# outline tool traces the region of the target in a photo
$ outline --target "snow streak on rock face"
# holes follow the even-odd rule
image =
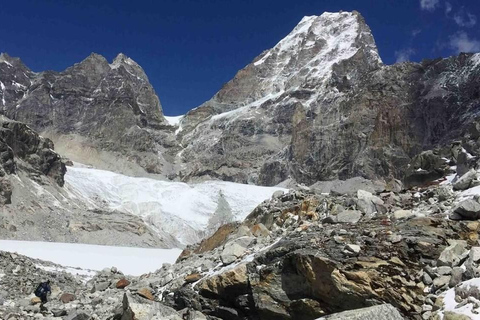
[[[299,86],[316,85],[326,81],[331,74],[333,65],[354,56],[360,49],[359,42],[366,41],[372,60],[382,64],[369,29],[363,31],[360,24],[358,14],[350,12],[341,13],[325,13],[320,16],[311,16],[303,18],[293,31],[273,48],[260,56],[258,60],[253,63],[253,67],[261,68],[263,63],[270,68],[270,76],[263,81],[264,87],[259,91],[260,95],[264,92],[279,92],[291,89],[295,89]]]
[[[330,130],[343,121],[345,117],[338,112],[339,104],[360,82],[365,74],[383,66],[371,32],[359,12],[341,12],[305,17],[292,32],[271,49],[264,52],[243,69],[210,100],[188,113],[182,121],[182,146],[186,146],[180,156],[187,164],[183,174],[188,177],[209,174],[237,181],[274,185],[292,176],[287,167],[291,161],[288,148],[297,135],[295,130],[305,128],[301,118],[307,116],[311,122],[317,114],[325,119],[316,122],[316,126],[324,126]],[[313,130],[307,130],[301,140],[305,143],[310,140]]]
[[[192,244],[202,239],[210,218],[217,208],[220,192],[230,206],[235,220],[242,220],[259,204],[263,201],[270,198],[275,191],[285,189],[277,188],[256,186],[217,181],[211,181],[195,184],[189,184],[177,182],[168,182],[145,178],[134,178],[106,171],[87,168],[69,167],[65,178],[68,189],[72,191],[72,197],[80,198],[89,203],[93,208],[100,207],[132,214],[140,217],[164,238],[174,237],[182,244]]]

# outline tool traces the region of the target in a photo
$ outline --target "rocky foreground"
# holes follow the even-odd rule
[[[404,190],[398,181],[389,185],[374,183],[364,179],[353,179],[335,183],[317,184],[287,193],[279,192],[256,208],[243,223],[223,225],[213,236],[185,249],[175,264],[159,266],[156,272],[137,277],[125,275],[115,268],[103,270],[92,277],[71,275],[71,270],[37,261],[11,253],[0,253],[0,319],[11,319],[135,319],[317,319],[325,316],[329,319],[469,319],[480,312],[480,252],[479,239],[480,195],[478,174],[475,169],[468,170],[460,176],[454,172],[462,167],[461,154],[468,158],[473,157],[454,144],[449,152],[457,150],[456,157],[450,159],[435,151],[425,153],[412,162],[412,166],[419,161],[437,171],[442,167],[447,176],[426,185]],[[38,302],[32,294],[37,283],[47,278],[53,280],[53,292],[46,306],[49,311],[41,312]],[[412,174],[428,175],[428,170],[412,170]],[[340,313],[354,308],[354,313]]]

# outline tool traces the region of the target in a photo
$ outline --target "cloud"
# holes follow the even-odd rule
[[[412,33],[412,37],[416,37],[419,33],[420,34],[422,30],[420,29],[413,29],[411,35]]]
[[[454,21],[461,27],[472,27],[476,24],[477,20],[476,16],[470,13],[465,11],[464,7],[462,7],[453,17]]]
[[[457,34],[450,36],[449,41],[449,47],[454,50],[455,50],[456,53],[465,52],[479,52],[480,50],[480,41],[476,39],[470,39],[468,35],[464,32],[458,32]]]
[[[422,10],[433,11],[439,4],[439,0],[420,0],[420,6]]]
[[[409,61],[411,60],[411,57],[414,53],[415,55],[415,50],[412,48],[405,48],[398,51],[395,51],[396,63],[399,63]]]
[[[445,13],[448,17],[449,14],[452,10],[452,4],[451,6],[450,2],[446,1],[445,4]]]

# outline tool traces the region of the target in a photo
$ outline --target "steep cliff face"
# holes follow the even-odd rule
[[[357,85],[365,74],[381,67],[381,62],[370,30],[358,12],[325,13],[320,16],[305,17],[290,34],[271,49],[263,53],[242,70],[209,101],[188,113],[181,124],[183,132],[182,143],[186,148],[182,154],[184,160],[195,159],[183,175],[187,177],[206,174],[225,179],[264,184],[277,184],[290,176],[290,152],[295,155],[296,160],[303,161],[307,140],[312,134],[305,119],[312,119],[312,112],[321,112],[327,126],[340,117],[335,107],[346,97],[347,88]],[[291,144],[294,150],[288,149]]]
[[[0,77],[3,113],[13,119],[27,123],[36,130],[55,141],[61,153],[74,159],[135,174],[148,173],[162,173],[164,164],[171,162],[164,158],[164,149],[175,145],[175,141],[169,132],[170,128],[164,118],[160,102],[141,67],[131,59],[120,53],[110,65],[101,55],[92,54],[83,61],[59,73],[50,71],[33,73],[19,60],[4,54],[0,60]]]
[[[182,156],[185,166],[181,174],[186,180],[196,176],[211,176],[223,179],[269,185],[274,185],[290,178],[309,184],[319,180],[342,179],[357,176],[372,178],[403,178],[410,159],[423,150],[439,146],[463,137],[468,124],[476,117],[479,105],[480,54],[464,54],[452,58],[386,66],[381,63],[371,32],[358,12],[342,12],[304,18],[293,31],[273,48],[263,53],[242,70],[209,101],[188,113],[181,123]]]

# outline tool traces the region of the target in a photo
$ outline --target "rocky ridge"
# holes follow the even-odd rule
[[[118,55],[110,65],[104,57],[93,53],[83,61],[61,72],[48,71],[37,73],[31,71],[17,58],[12,58],[4,53],[0,59],[0,77],[3,114],[11,118],[28,124],[37,131],[53,140],[61,154],[77,161],[136,175],[159,174],[163,172],[166,165],[172,163],[164,149],[169,148],[175,149],[175,141],[170,133],[173,129],[164,119],[160,102],[144,71],[136,62],[122,54]]]

